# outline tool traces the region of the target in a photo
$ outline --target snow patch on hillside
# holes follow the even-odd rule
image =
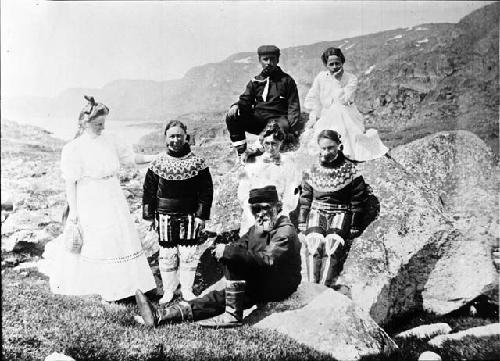
[[[234,60],[234,63],[242,63],[247,64],[252,62],[252,57],[250,56],[248,57],[236,60]]]
[[[387,41],[396,40],[396,39],[400,39],[404,36],[401,34],[399,34],[397,35],[392,38],[387,39]]]

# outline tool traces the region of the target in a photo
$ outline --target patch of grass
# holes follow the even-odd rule
[[[492,336],[483,338],[479,338],[472,336],[468,336],[460,341],[449,341],[444,344],[442,354],[443,361],[450,360],[500,360],[500,337],[496,336]]]
[[[484,338],[478,338],[473,336],[469,336],[459,341],[446,341],[441,349],[428,345],[428,339],[419,339],[414,337],[405,339],[395,339],[399,349],[390,355],[380,355],[363,357],[361,361],[413,361],[418,360],[419,355],[425,351],[431,351],[440,355],[443,361],[474,360],[498,360],[500,357],[500,338],[495,336]],[[475,327],[482,326],[499,321],[493,315],[482,317],[472,317],[466,314],[467,307],[465,307],[447,315],[439,316],[422,312],[404,315],[385,326],[385,329],[391,337],[401,332],[422,325],[441,322],[445,322],[449,324],[453,333]]]
[[[283,335],[273,332],[264,331],[245,326],[239,329],[217,330],[204,329],[193,323],[164,326],[156,329],[150,329],[136,323],[132,317],[139,313],[134,302],[117,306],[102,305],[100,298],[95,296],[77,297],[53,295],[49,290],[47,278],[35,271],[29,271],[25,278],[8,268],[3,275],[2,290],[2,360],[42,360],[48,355],[54,352],[60,352],[70,356],[77,360],[106,360],[110,361],[147,360],[203,360],[207,359],[230,360],[250,359],[255,360],[335,360],[329,356],[302,345]]]
[[[469,336],[460,341],[446,341],[441,349],[428,345],[427,340],[423,340],[415,338],[410,338],[403,340],[397,340],[399,349],[390,355],[380,355],[363,357],[360,361],[414,361],[418,360],[420,354],[426,351],[431,351],[441,356],[442,361],[477,360],[498,360],[500,355],[500,338],[495,336],[484,338],[478,338],[473,336]]]
[[[491,323],[498,322],[498,318],[493,315],[481,317],[472,317],[467,314],[467,306],[450,314],[442,316],[438,316],[430,313],[420,312],[403,315],[384,326],[384,328],[388,334],[392,336],[409,329],[419,326],[434,323],[448,323],[452,330],[451,332],[456,332],[475,327],[487,325]]]

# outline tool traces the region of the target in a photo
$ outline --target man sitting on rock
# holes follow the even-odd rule
[[[270,120],[274,120],[280,124],[288,139],[295,138],[300,119],[300,107],[298,93],[296,84],[292,77],[282,71],[278,65],[280,53],[280,49],[273,45],[264,45],[258,48],[259,62],[263,68],[262,72],[249,82],[244,92],[240,96],[239,101],[231,106],[226,116],[226,123],[233,146],[237,149],[238,155],[242,155],[247,147],[245,133],[259,134]]]
[[[286,216],[280,215],[281,206],[275,185],[250,190],[248,201],[256,222],[239,241],[232,244],[218,244],[213,251],[214,255],[225,267],[225,274],[227,281],[225,290],[213,291],[202,297],[186,302],[182,302],[167,308],[155,308],[139,289],[136,293],[136,300],[141,314],[146,325],[154,327],[164,323],[174,323],[193,320],[209,319],[199,323],[205,327],[233,327],[242,326],[243,310],[258,303],[284,300],[294,292],[301,281],[300,243],[294,227]]]

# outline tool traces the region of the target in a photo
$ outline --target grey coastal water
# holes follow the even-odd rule
[[[155,129],[155,122],[143,122],[139,120],[128,121],[108,119],[106,122],[105,132],[111,132],[130,144],[135,144],[139,141],[141,137],[151,132]],[[48,131],[55,137],[67,141],[71,140],[75,135],[77,128],[77,120],[65,118],[23,118],[21,119],[10,119],[21,124],[27,124],[39,127]]]

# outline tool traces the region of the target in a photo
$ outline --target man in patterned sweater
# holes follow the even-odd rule
[[[336,131],[330,130],[323,130],[318,136],[318,142],[320,149],[320,156],[319,163],[314,164],[310,170],[303,172],[302,191],[299,201],[298,229],[305,234],[305,243],[309,256],[309,277],[312,282],[324,284],[333,287],[341,271],[350,246],[346,241],[360,235],[363,224],[366,203],[370,194],[370,188],[358,172],[354,163],[345,157],[340,149],[341,145],[340,135]]]
[[[239,101],[231,106],[226,116],[226,122],[232,143],[239,155],[243,154],[247,147],[245,133],[259,134],[270,120],[274,120],[281,126],[288,138],[296,136],[297,130],[300,120],[300,107],[297,87],[293,78],[281,70],[278,65],[280,53],[280,49],[273,45],[264,45],[258,48],[259,62],[263,68],[262,72],[248,83],[244,92],[240,96]]]
[[[203,159],[192,153],[188,143],[187,129],[184,123],[174,120],[166,124],[165,133],[166,151],[159,154],[151,163],[145,177],[143,188],[143,219],[154,221],[154,226],[158,233],[160,249],[159,254],[159,265],[163,286],[163,296],[160,302],[167,303],[171,301],[179,286],[185,301],[195,298],[192,290],[197,266],[204,248],[201,244],[200,232],[204,229],[205,221],[209,219],[213,198],[213,184],[211,175],[208,167]]]

